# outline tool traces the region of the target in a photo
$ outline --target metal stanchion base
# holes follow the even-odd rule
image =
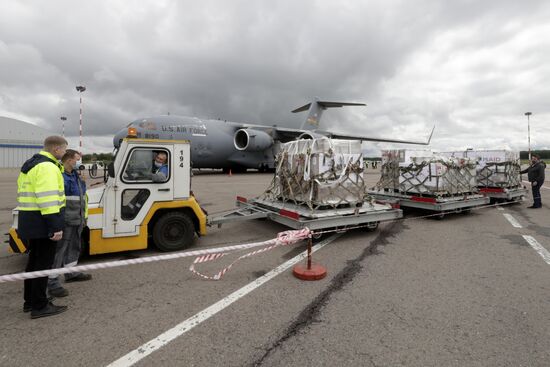
[[[294,276],[302,280],[306,280],[310,281],[323,279],[327,274],[327,270],[324,266],[317,264],[311,264],[311,266],[308,270],[307,264],[298,264],[293,268],[293,272]]]

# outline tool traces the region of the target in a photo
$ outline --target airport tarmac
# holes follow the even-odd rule
[[[54,302],[69,305],[69,310],[61,315],[34,320],[22,311],[22,282],[0,283],[2,339],[0,346],[0,365],[4,366],[131,366],[440,366],[550,366],[550,259],[538,245],[550,251],[550,229],[548,225],[550,190],[543,188],[543,209],[530,210],[531,194],[523,203],[474,210],[469,214],[448,215],[442,220],[420,218],[422,211],[407,214],[405,219],[382,224],[374,233],[361,230],[323,237],[319,243],[324,246],[314,254],[314,261],[326,266],[329,275],[323,280],[308,283],[294,278],[290,267],[280,268],[305,250],[305,243],[283,247],[239,262],[219,281],[205,281],[188,271],[192,258],[181,259],[93,271],[92,281],[65,285],[71,295]],[[198,200],[211,214],[232,208],[236,195],[251,197],[261,194],[273,176],[269,174],[242,174],[200,173],[192,178],[192,187]],[[249,221],[208,229],[208,235],[197,240],[194,249],[208,248],[267,240],[275,237],[285,227],[268,221]],[[5,170],[0,173],[0,228],[5,234],[11,222],[11,209],[16,206],[16,170]],[[27,256],[8,254],[4,243],[0,252],[0,274],[23,271]],[[88,257],[81,262],[87,264],[159,254],[154,250]],[[238,256],[230,255],[216,262],[200,265],[199,270],[213,274]],[[375,184],[378,173],[370,171],[364,176],[369,184]]]

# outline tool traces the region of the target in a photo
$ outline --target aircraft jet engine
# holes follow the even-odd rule
[[[240,129],[235,132],[234,137],[234,145],[237,150],[244,151],[249,151],[253,152],[262,151],[266,150],[274,144],[273,138],[267,133],[263,131],[254,129],[250,129]]]
[[[315,139],[324,138],[328,136],[323,134],[313,132],[309,131],[311,132],[305,132],[298,136],[297,140],[304,139]]]

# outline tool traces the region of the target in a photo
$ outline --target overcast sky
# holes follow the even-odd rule
[[[16,0],[0,2],[0,115],[34,123],[60,133],[62,114],[68,118],[66,131],[72,142],[78,142],[79,97],[74,86],[84,84],[84,151],[111,151],[113,134],[134,119],[166,113],[262,124],[274,124],[297,127],[306,116],[289,113],[315,96],[325,100],[365,102],[367,106],[325,111],[321,125],[324,129],[403,139],[424,139],[435,124],[432,148],[436,150],[462,149],[466,147],[527,150],[527,120],[523,113],[531,110],[531,148],[550,148],[550,21],[550,2],[546,1],[322,1],[127,1],[32,1]],[[389,146],[378,143],[365,145],[370,149]]]

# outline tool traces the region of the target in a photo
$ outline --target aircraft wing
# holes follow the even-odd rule
[[[334,139],[343,139],[356,140],[367,141],[382,142],[401,143],[406,144],[429,145],[435,128],[434,126],[427,140],[422,142],[418,141],[411,141],[395,139],[369,137],[356,135],[347,135],[339,133],[325,132],[323,133]]]
[[[435,128],[435,125],[426,141],[415,141],[395,139],[371,137],[364,136],[353,134],[354,135],[318,130],[306,130],[275,126],[256,125],[248,124],[242,124],[239,128],[258,128],[264,130],[274,130],[281,141],[286,141],[295,139],[305,133],[314,133],[335,139],[368,141],[379,142],[384,142],[421,145],[429,145]]]

